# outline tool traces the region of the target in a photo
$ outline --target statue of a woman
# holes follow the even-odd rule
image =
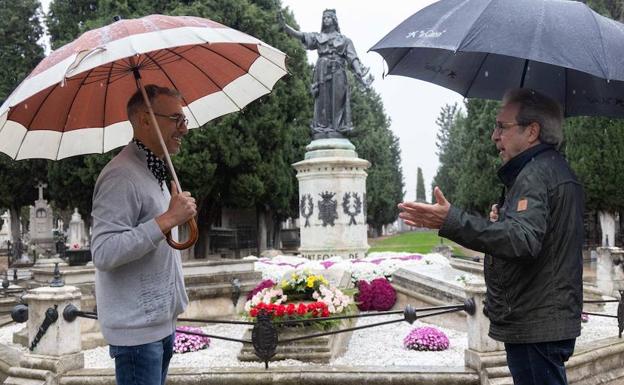
[[[288,34],[301,40],[306,49],[318,51],[318,60],[314,69],[311,92],[315,100],[313,120],[311,124],[313,139],[330,138],[342,138],[343,134],[353,129],[351,118],[350,95],[346,70],[350,67],[358,81],[367,86],[365,79],[368,69],[362,66],[350,39],[340,33],[335,10],[328,9],[323,12],[322,25],[320,33],[313,32],[309,33],[299,31],[286,24],[280,13],[280,22],[282,27]]]

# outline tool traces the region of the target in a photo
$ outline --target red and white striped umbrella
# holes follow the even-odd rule
[[[102,153],[128,143],[132,136],[132,129],[126,113],[126,102],[137,89],[136,72],[140,73],[143,84],[155,84],[177,89],[183,96],[184,112],[188,118],[190,128],[197,127],[216,117],[239,110],[255,99],[270,92],[276,81],[286,74],[285,54],[253,37],[210,20],[196,17],[152,15],[137,19],[122,20],[101,28],[87,32],[73,42],[60,48],[45,58],[8,98],[0,108],[0,151],[15,159],[39,158],[60,159],[81,154]]]

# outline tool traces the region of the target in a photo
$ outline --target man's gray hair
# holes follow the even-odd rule
[[[141,111],[146,111],[147,107],[144,100],[140,88],[132,95],[127,104],[126,108],[128,117],[131,122],[137,113]],[[182,98],[180,93],[176,90],[165,87],[161,87],[153,84],[145,85],[145,90],[151,105],[158,96],[163,95],[174,97],[180,99]]]
[[[559,147],[563,141],[563,132],[562,128],[563,120],[563,113],[561,107],[557,101],[535,90],[526,88],[509,89],[505,94],[502,101],[504,105],[515,103],[520,105],[519,111],[516,117],[516,121],[521,125],[528,125],[534,122],[539,124],[540,128],[540,133],[539,138],[541,143],[550,144]]]

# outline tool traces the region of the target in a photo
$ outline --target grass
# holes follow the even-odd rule
[[[435,246],[440,245],[441,238],[437,235],[437,231],[432,230],[430,231],[411,231],[388,237],[373,239],[369,239],[370,248],[368,252],[381,252],[385,251],[406,252],[410,252],[423,254],[430,253]],[[453,254],[460,255],[464,255],[463,250],[452,242],[445,239],[443,242],[453,248]]]

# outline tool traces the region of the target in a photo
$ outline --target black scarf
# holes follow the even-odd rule
[[[163,187],[162,183],[167,180],[168,176],[167,170],[164,161],[155,154],[148,148],[137,138],[133,138],[132,141],[136,144],[138,148],[144,151],[146,155],[147,166],[157,180],[162,191]]]

